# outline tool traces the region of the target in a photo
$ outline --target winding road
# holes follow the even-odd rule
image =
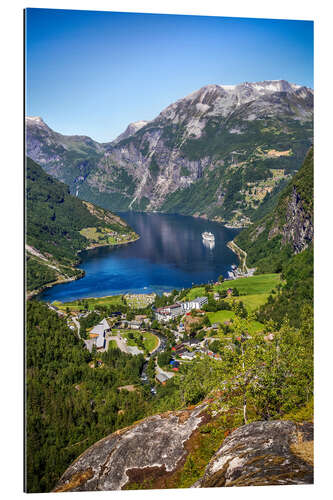
[[[77,334],[79,338],[80,339],[81,339],[80,330],[80,324],[76,317],[73,316],[72,319],[77,328]]]

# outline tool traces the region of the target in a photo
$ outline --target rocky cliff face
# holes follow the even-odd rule
[[[286,222],[283,227],[282,234],[282,244],[291,244],[295,254],[299,253],[309,246],[313,240],[314,232],[312,214],[306,212],[303,205],[301,198],[297,191],[297,187],[293,186],[291,195],[288,202],[286,213]]]
[[[131,427],[118,431],[99,441],[82,454],[65,472],[54,490],[55,492],[117,490],[126,488],[131,484],[137,487],[157,488],[166,487],[166,479],[172,477],[182,469],[192,441],[203,425],[213,418],[207,412],[207,405],[204,403],[194,408],[177,412],[171,412],[147,418]],[[279,484],[304,484],[313,482],[313,467],[311,463],[311,452],[308,447],[313,440],[313,424],[296,424],[286,421],[274,421],[272,422],[257,422],[238,428],[227,437],[209,463],[202,478],[193,485],[197,487],[236,486]]]
[[[258,266],[261,272],[280,271],[271,266],[279,265],[279,256],[283,254],[285,259],[301,252],[313,244],[314,235],[313,192],[313,148],[310,148],[302,166],[281,193],[275,208],[267,215],[238,235],[235,240],[248,254],[248,264],[252,266]]]
[[[29,156],[38,161],[54,175],[66,181],[77,195],[110,209],[126,209],[155,210],[205,216],[222,220],[248,222],[251,215],[265,200],[275,188],[279,188],[297,168],[306,151],[312,142],[313,90],[292,84],[282,80],[249,83],[233,86],[209,85],[170,105],[151,121],[130,124],[126,131],[111,143],[101,145],[83,138],[61,136],[28,119],[27,130],[27,147]]]

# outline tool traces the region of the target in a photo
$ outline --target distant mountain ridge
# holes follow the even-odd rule
[[[27,118],[27,153],[50,173],[69,185],[72,193],[106,208],[116,210],[139,210],[168,212],[199,216],[241,226],[253,221],[257,209],[265,206],[271,196],[276,196],[298,168],[312,143],[313,129],[313,89],[280,80],[240,84],[234,86],[208,85],[177,101],[166,108],[153,120],[136,122],[129,125],[123,134],[111,142],[100,144],[85,136],[63,136],[54,132],[38,118]]]
[[[126,139],[132,136],[133,135],[139,130],[149,123],[150,122],[146,121],[142,120],[142,121],[133,122],[129,124],[125,131],[119,135],[116,139],[112,141],[113,146],[114,145],[120,142],[121,140]]]

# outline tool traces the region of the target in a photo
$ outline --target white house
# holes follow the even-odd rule
[[[193,310],[191,309],[196,309],[200,310],[202,307],[204,305],[208,303],[208,298],[206,297],[197,297],[197,298],[191,301],[185,302],[182,303],[184,313],[185,312],[187,312]]]
[[[194,359],[196,354],[193,352],[186,351],[179,355],[183,359],[192,360]]]
[[[142,325],[142,321],[136,320],[131,320],[133,321],[128,321],[127,326],[128,324],[128,328],[133,329],[140,329],[141,325]]]
[[[97,349],[104,349],[106,344],[106,340],[105,339],[106,333],[110,331],[110,326],[106,319],[104,318],[99,324],[95,326],[90,330],[89,335],[90,339],[92,339],[92,345],[95,345]]]

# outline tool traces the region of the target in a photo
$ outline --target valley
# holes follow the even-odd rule
[[[313,482],[313,197],[312,90],[281,81],[227,87],[210,85],[169,106],[154,120],[131,125],[117,140],[102,145],[81,136],[60,136],[39,119],[28,119],[28,152],[34,159],[27,159],[27,264],[28,292],[43,291],[27,301],[27,483],[29,492],[200,487],[275,484],[308,484]],[[202,233],[213,232],[214,242],[203,242]],[[224,453],[229,453],[225,467],[219,460]],[[146,447],[137,445],[144,435]],[[242,468],[232,466],[241,459]]]

